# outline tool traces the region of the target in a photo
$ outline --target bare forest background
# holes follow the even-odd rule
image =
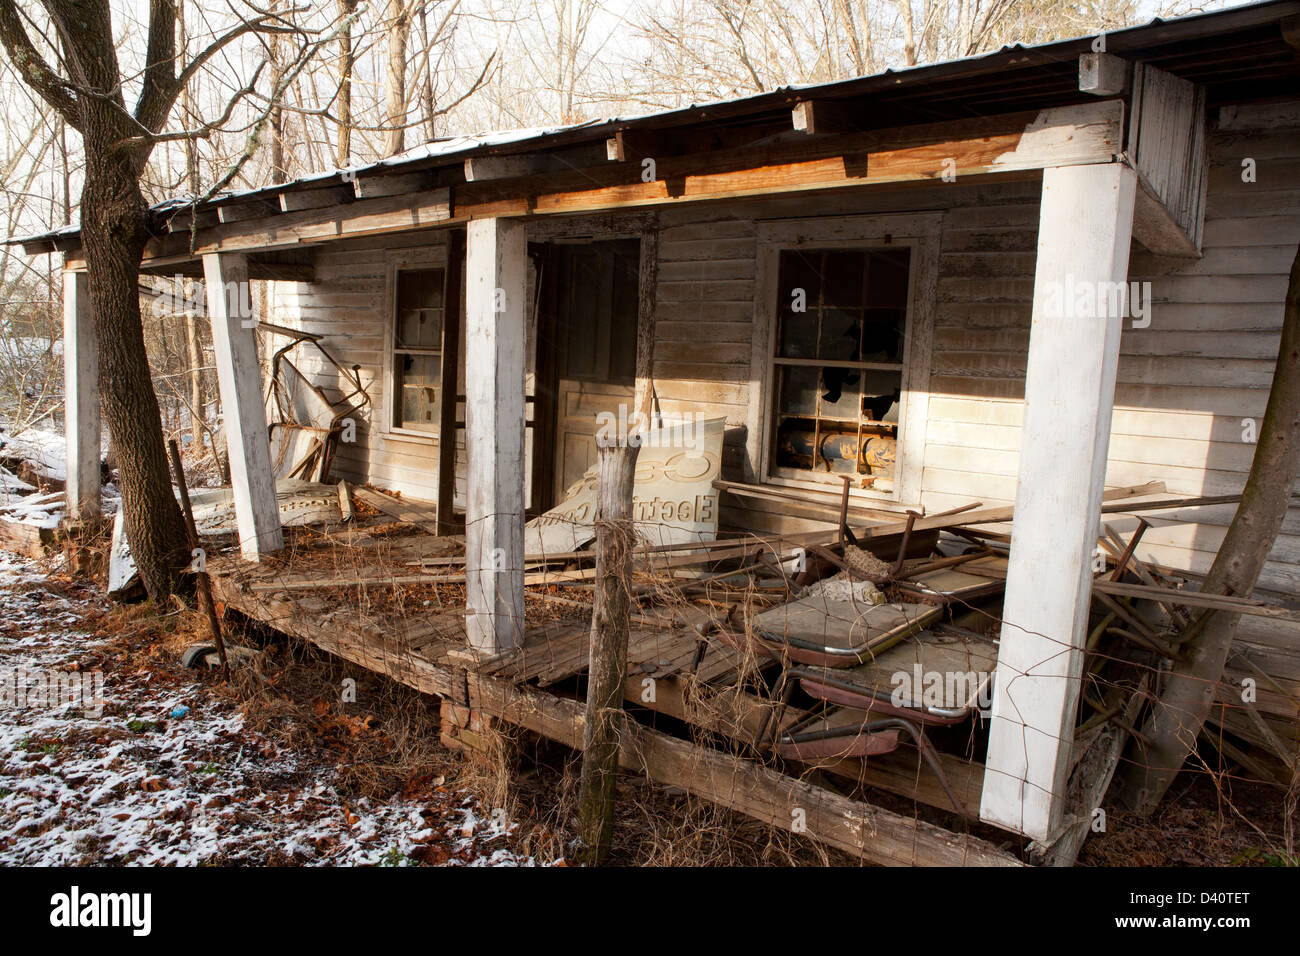
[[[179,0],[176,56],[180,62],[252,20],[284,27],[275,31],[250,31],[226,43],[187,79],[181,98],[150,157],[141,185],[149,202],[226,190],[239,191],[394,155],[438,139],[490,130],[554,126],[639,114],[979,54],[1015,43],[1028,45],[1120,28],[1149,20],[1235,5],[1227,2],[1091,0],[542,0],[534,4],[482,0],[323,0],[311,5],[284,0]],[[80,136],[21,79],[9,59],[0,53],[0,233],[15,237],[76,223],[84,165]],[[33,428],[60,428],[62,393],[60,261],[56,255],[27,258],[17,248],[0,247],[0,428],[11,435]],[[144,310],[145,337],[165,432],[194,448],[220,449],[219,412],[206,323],[179,307]],[[149,0],[111,0],[114,34],[127,85],[140,84],[127,65],[143,63],[150,11]],[[56,39],[39,3],[19,3],[27,28],[49,63],[61,61]],[[196,292],[153,278],[143,280],[172,301],[202,300]]]

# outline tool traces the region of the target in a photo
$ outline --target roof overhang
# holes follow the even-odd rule
[[[1080,86],[1079,57],[1093,52],[1098,40],[1092,36],[1028,48],[1012,47],[986,55],[822,85],[790,88],[720,103],[549,130],[527,130],[434,142],[393,159],[195,203],[180,198],[153,207],[155,237],[146,252],[146,268],[190,261],[206,252],[277,250],[383,233],[443,227],[490,215],[525,216],[594,211],[845,187],[867,187],[936,180],[952,169],[936,162],[935,149],[956,160],[957,176],[1026,176],[1061,157],[1022,149],[1021,141],[1048,122],[1071,127],[1100,102]],[[1200,86],[1208,105],[1300,93],[1294,41],[1300,0],[1275,1],[1115,31],[1104,36],[1107,53],[1156,68]],[[75,226],[18,241],[29,254],[61,251],[76,261],[81,239]],[[1096,162],[1119,158],[1127,145],[1122,121],[1118,141],[1101,138],[1069,161]],[[806,125],[814,104],[822,122]],[[645,160],[652,160],[654,176],[645,182]]]

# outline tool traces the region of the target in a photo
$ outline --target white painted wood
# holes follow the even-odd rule
[[[1126,281],[1137,177],[1131,169],[1117,163],[1046,170],[1044,176],[1019,478],[992,719],[980,818],[1046,842],[1052,838],[1060,823],[1079,691],[1082,652],[1090,601],[1091,558],[1096,546],[1123,316],[1108,307],[1107,295],[1094,295],[1091,306],[1079,300],[1077,289]]]
[[[65,432],[67,461],[66,490],[68,517],[81,520],[101,513],[100,485],[100,443],[101,430],[97,342],[90,302],[88,276],[83,272],[65,272],[63,277],[64,289],[64,333],[63,352],[65,376]]]
[[[526,226],[521,220],[492,219],[470,221],[467,227],[466,374],[466,443],[468,462],[466,523],[467,625],[470,647],[492,655],[520,645],[523,639],[524,617],[523,585],[525,474],[524,432],[525,422]]]
[[[261,555],[282,549],[283,543],[260,379],[260,375],[246,257],[233,254],[208,254],[203,256],[207,308],[212,327],[213,341],[241,553],[246,560],[258,561]]]

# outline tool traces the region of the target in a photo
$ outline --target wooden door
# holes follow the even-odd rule
[[[600,412],[631,414],[634,398],[639,255],[639,239],[552,243],[543,258],[543,300],[550,308],[540,337],[548,339],[551,388],[542,388],[541,355],[539,351],[539,401],[550,400],[552,468],[548,507],[564,499],[564,492],[596,462],[595,433]]]

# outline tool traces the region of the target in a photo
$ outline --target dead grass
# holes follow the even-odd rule
[[[413,797],[433,786],[468,792],[489,808],[501,808],[519,828],[512,842],[540,861],[564,860],[575,832],[579,758],[569,750],[495,721],[489,727],[490,753],[465,756],[441,744],[438,702],[392,680],[230,615],[225,624],[228,641],[258,649],[256,666],[238,666],[226,684],[212,671],[206,677],[214,692],[229,697],[243,713],[248,728],[277,740],[282,747],[332,762],[341,793],[383,800],[398,794]],[[1294,793],[1288,806],[1278,791],[1239,785],[1226,791],[1197,774],[1148,819],[1112,812],[1107,833],[1090,837],[1079,860],[1082,865],[1203,865],[1268,864],[1280,859],[1275,847],[1287,840],[1286,814],[1294,812]],[[611,864],[661,866],[792,866],[860,865],[855,858],[685,794],[625,774],[621,781]],[[179,653],[192,642],[210,642],[205,619],[179,601],[162,614],[146,604],[103,610],[90,622],[97,631],[115,637],[111,651],[142,666],[178,668]],[[329,595],[332,604],[364,601],[366,615],[403,617],[464,603],[461,585],[416,585],[398,588],[339,588]],[[328,538],[295,528],[290,552],[271,558],[296,572],[375,568],[373,547],[355,555]],[[706,586],[719,622],[744,633],[752,627],[746,609],[766,597],[752,588],[736,592],[720,581]],[[581,618],[590,594],[579,588],[550,588],[554,602],[530,592],[529,613]],[[383,563],[388,571],[410,573],[401,525],[366,528],[367,537],[391,540],[394,546]],[[700,613],[675,587],[642,596],[664,606],[655,613]],[[691,702],[722,724],[732,710],[726,693]],[[756,681],[759,664],[750,642],[734,693]],[[55,587],[77,589],[85,585],[55,576]],[[874,793],[867,798],[892,807],[892,799]],[[348,680],[354,683],[355,700],[345,699]]]

